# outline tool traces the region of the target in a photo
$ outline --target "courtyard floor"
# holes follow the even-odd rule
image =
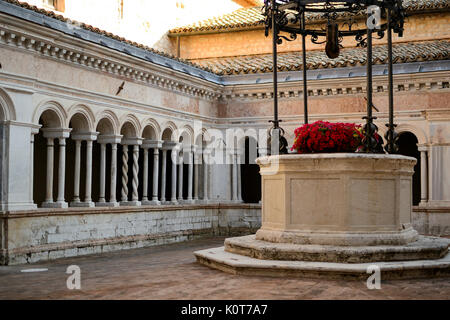
[[[208,238],[189,242],[95,255],[71,258],[30,265],[10,266],[0,266],[0,300],[8,299],[172,299],[208,300],[213,299],[236,299],[240,300],[257,299],[406,299],[450,299],[450,278],[406,280],[382,281],[380,290],[368,290],[365,281],[342,281],[315,279],[294,279],[240,276],[224,273],[198,264],[193,254],[194,251],[223,245],[224,238]],[[69,290],[66,286],[68,275],[66,270],[69,265],[78,265],[81,270],[81,290]],[[48,268],[46,272],[22,272],[23,269]]]

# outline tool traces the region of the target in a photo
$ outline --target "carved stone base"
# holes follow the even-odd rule
[[[418,260],[439,259],[443,257],[447,254],[450,240],[441,238],[420,236],[418,240],[405,245],[354,246],[318,245],[304,245],[288,243],[275,243],[264,241],[256,240],[254,235],[248,236],[225,239],[225,251],[264,260],[314,261],[321,262],[356,263],[360,263],[382,261],[399,261]]]
[[[292,277],[309,278],[343,279],[352,280],[367,280],[370,275],[374,271],[368,267],[376,266],[380,268],[380,276],[382,280],[395,279],[402,279],[432,277],[446,277],[450,276],[450,252],[442,259],[387,262],[353,263],[318,262],[304,261],[291,261],[261,260],[224,251],[224,247],[220,247],[193,252],[198,262],[206,266],[236,275],[281,277],[292,278]]]

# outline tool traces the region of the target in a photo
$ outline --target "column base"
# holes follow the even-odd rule
[[[121,201],[120,204],[120,206],[141,206],[141,202],[139,201]]]
[[[95,203],[91,201],[87,202],[71,202],[70,205],[72,207],[95,207]]]
[[[119,203],[117,202],[98,202],[94,204],[96,205],[94,206],[99,207],[119,207]]]
[[[188,200],[184,200],[183,203],[186,204],[194,204],[197,202],[193,199],[186,199]]]
[[[418,206],[420,207],[424,207],[428,206],[428,201],[425,201],[421,200],[423,201],[419,202]]]
[[[67,202],[59,201],[57,202],[46,202],[42,203],[42,208],[68,208],[68,204]]]
[[[142,201],[142,205],[161,205],[161,202],[157,200],[151,200],[153,201],[146,200],[144,201]]]

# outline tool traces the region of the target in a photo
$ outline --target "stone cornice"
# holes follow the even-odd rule
[[[220,86],[205,79],[165,67],[107,48],[62,33],[27,21],[20,20],[14,17],[0,13],[3,23],[0,27],[0,45],[7,45],[52,59],[110,74],[111,76],[155,87],[177,93],[209,100],[217,100],[220,96]]]
[[[394,75],[394,92],[410,91],[441,90],[448,90],[450,80],[448,71],[436,71],[426,73],[400,74]],[[366,94],[365,81],[365,77],[354,77],[352,78],[342,78],[337,81],[334,79],[322,79],[308,80],[308,96],[315,97]],[[266,83],[262,84],[252,84],[244,85],[226,86],[223,91],[223,100],[230,100],[249,101],[269,99],[273,99],[273,88],[271,83]],[[279,82],[279,88],[278,97],[282,99],[297,98],[303,96],[302,81],[291,81],[289,82]],[[388,80],[386,75],[381,75],[373,77],[373,88],[374,94],[381,93],[387,94],[388,90]]]

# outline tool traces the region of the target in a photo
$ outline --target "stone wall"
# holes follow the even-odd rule
[[[419,206],[413,208],[412,219],[412,223],[414,228],[421,234],[427,235],[442,236],[450,236],[450,207],[444,208],[446,207],[437,208],[423,207]]]
[[[260,226],[260,205],[241,204],[235,205],[213,204],[215,205],[183,205],[173,206],[132,208],[132,207],[80,209],[24,211],[9,213],[0,218],[1,225],[5,225],[7,229],[7,249],[2,251],[0,255],[0,264],[21,264],[67,257],[98,253],[185,241],[204,236],[223,235],[229,236],[254,233]]]
[[[257,29],[229,32],[221,32],[185,35],[180,37],[180,57],[184,59],[192,60],[196,61],[201,59],[217,57],[227,57],[263,54],[270,54],[272,51],[272,43],[271,36],[265,37],[263,30],[261,27]],[[422,14],[409,17],[405,23],[405,32],[402,38],[398,38],[395,34],[393,37],[393,42],[423,41],[437,39],[446,39],[450,38],[450,24],[449,13],[437,13],[433,14]],[[302,44],[300,40],[289,42],[285,41],[278,48],[278,52],[285,52],[300,51]],[[326,44],[314,44],[308,40],[307,43],[307,50],[323,50]],[[341,43],[345,47],[355,47],[355,42],[353,38],[348,37]],[[387,43],[386,37],[380,40],[374,39],[374,45]],[[320,25],[312,25],[311,27],[319,30],[324,27]],[[173,44],[173,48],[176,48],[176,37],[171,37]],[[176,51],[171,53],[176,55]]]

